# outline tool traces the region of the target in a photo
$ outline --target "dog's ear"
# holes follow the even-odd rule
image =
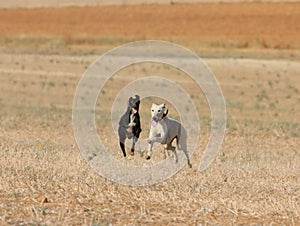
[[[133,101],[133,98],[131,96],[128,101],[128,103],[130,106]]]
[[[135,95],[136,100],[140,101],[140,96],[139,95]]]

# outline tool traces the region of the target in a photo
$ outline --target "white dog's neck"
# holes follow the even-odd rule
[[[163,116],[159,121],[159,122],[164,121],[168,118],[167,116]]]
[[[156,127],[159,123],[161,125],[165,123],[165,121],[167,118],[167,116],[164,117],[160,119],[160,120],[156,122],[155,122],[153,119],[151,123],[153,127]]]

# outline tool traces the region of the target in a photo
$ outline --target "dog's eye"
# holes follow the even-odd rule
[[[151,111],[154,112],[153,108]]]
[[[160,111],[162,110],[158,110],[158,113],[162,112]]]

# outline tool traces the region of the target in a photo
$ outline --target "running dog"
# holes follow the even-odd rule
[[[124,157],[126,157],[125,144],[125,140],[126,138],[130,139],[132,138],[133,140],[131,150],[131,155],[134,155],[135,145],[137,141],[142,130],[141,127],[139,112],[140,98],[140,96],[136,95],[135,94],[135,98],[131,97],[129,98],[127,110],[126,111],[121,118],[119,122],[119,126],[118,130],[119,140],[120,147],[123,153]]]
[[[189,167],[192,167],[187,150],[186,139],[186,131],[179,121],[174,119],[167,117],[168,111],[165,104],[158,105],[153,103],[151,109],[151,113],[152,119],[149,138],[148,143],[149,143],[148,147],[148,151],[146,159],[150,160],[152,153],[152,147],[154,142],[159,142],[157,143],[165,144],[165,150],[172,150],[175,155],[176,162],[178,162],[177,150],[182,150],[186,156],[188,163]],[[176,137],[176,147],[172,146],[172,142]]]

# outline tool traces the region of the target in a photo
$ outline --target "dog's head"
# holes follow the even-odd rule
[[[154,104],[153,102],[151,109],[152,122],[155,123],[155,124],[166,116],[167,116],[168,112],[168,109],[166,108],[166,104],[164,103],[160,105]]]
[[[140,97],[139,95],[135,95],[135,98],[131,97],[129,98],[128,107],[129,107],[131,112],[134,114],[136,114],[139,110],[140,101]]]

